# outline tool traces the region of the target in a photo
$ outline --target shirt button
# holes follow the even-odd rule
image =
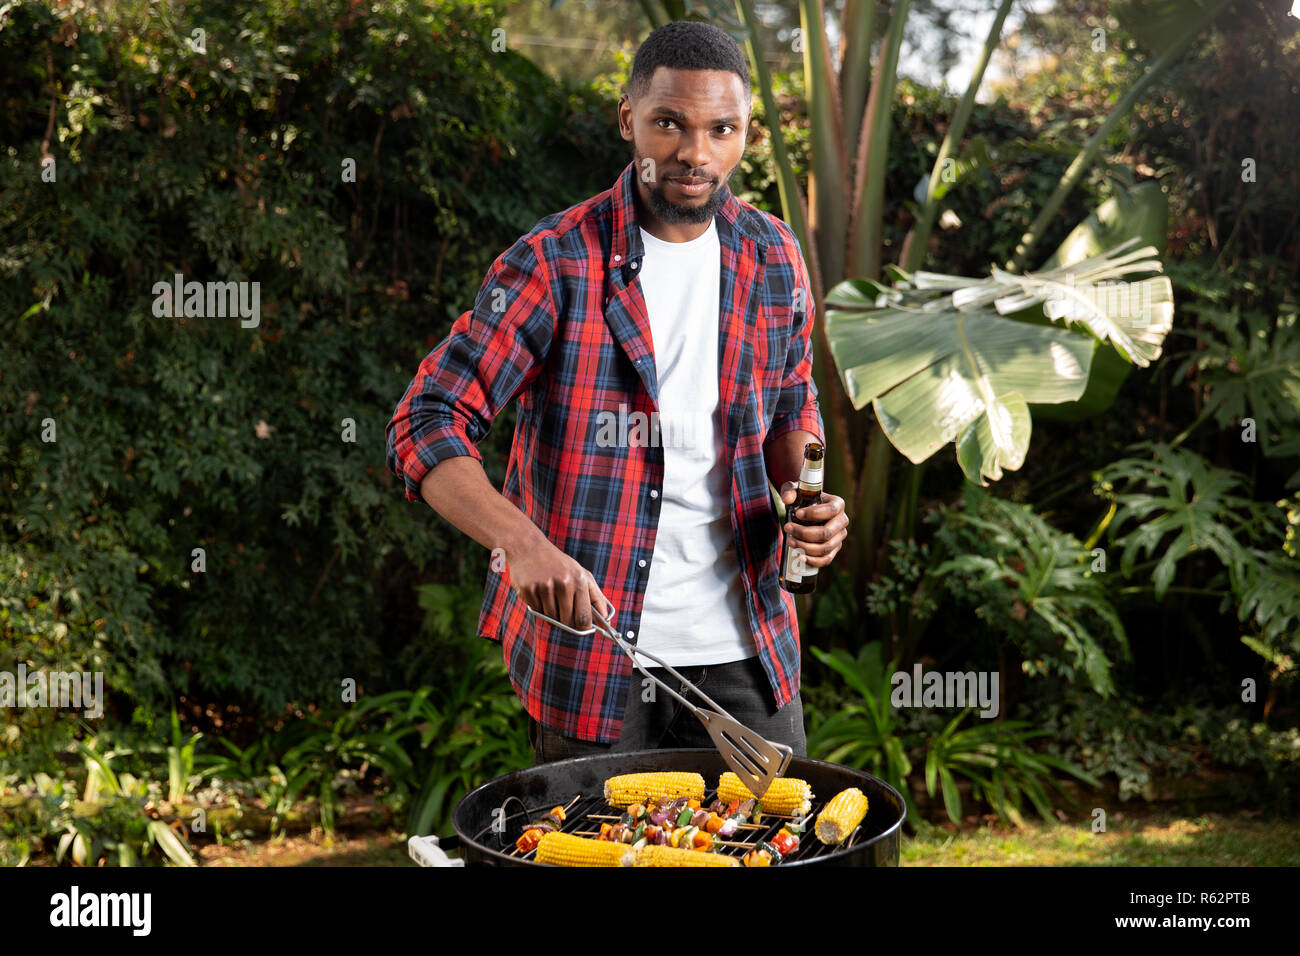
[[[635,631],[629,629],[626,633],[626,637],[629,639],[635,638]]]
[[[655,489],[651,489],[650,493],[651,499],[657,499],[659,496],[659,492]]]
[[[642,559],[638,561],[638,566],[643,568],[645,567],[647,563],[645,559]]]
[[[638,263],[634,262],[632,262],[630,266],[633,270],[636,270],[638,266]]]
[[[613,257],[615,262],[617,262],[621,261],[622,256],[617,254]]]

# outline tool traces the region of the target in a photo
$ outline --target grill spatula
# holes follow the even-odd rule
[[[624,641],[611,625],[616,612],[612,605],[608,620],[593,606],[592,613],[598,623],[585,630],[577,630],[525,605],[528,612],[553,625],[578,636],[586,636],[599,631],[615,643],[632,661],[635,667],[696,716],[708,732],[723,759],[753,795],[761,799],[774,779],[782,775],[794,755],[790,746],[769,741],[736,720],[692,683],[656,656]],[[699,696],[708,706],[700,707],[689,701],[662,680],[649,673],[637,658],[637,654],[650,659],[680,681],[684,688]]]

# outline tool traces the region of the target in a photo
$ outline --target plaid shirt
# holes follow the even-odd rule
[[[447,338],[425,358],[387,427],[387,463],[413,501],[420,500],[420,482],[434,465],[457,455],[483,460],[476,447],[501,409],[518,399],[517,421],[502,494],[539,527],[549,540],[587,569],[616,608],[615,625],[635,643],[661,506],[664,466],[662,447],[603,447],[596,439],[603,412],[652,413],[657,407],[656,368],[645,304],[637,279],[644,252],[633,203],[636,166],[630,163],[612,188],[540,222],[494,261],[471,308],[454,323]],[[727,454],[731,456],[732,521],[752,633],[779,708],[794,698],[800,685],[800,647],[793,598],[777,583],[781,535],[763,458],[764,443],[795,429],[824,435],[811,373],[812,291],[798,242],[786,224],[729,193],[716,219],[721,249],[719,388]],[[619,739],[633,666],[611,641],[599,635],[577,637],[525,613],[525,604],[510,586],[507,570],[489,573],[477,633],[503,643],[510,679],[528,712],[541,723],[580,740],[606,742]]]

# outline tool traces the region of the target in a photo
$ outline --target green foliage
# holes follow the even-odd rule
[[[1026,798],[1044,819],[1052,819],[1051,790],[1064,797],[1064,792],[1053,780],[1053,774],[1073,776],[1094,787],[1100,786],[1100,781],[1071,763],[1032,749],[1031,742],[1048,734],[1045,730],[1033,730],[1028,722],[1002,721],[957,729],[971,711],[968,707],[951,720],[938,735],[930,738],[925,764],[926,790],[932,797],[940,784],[946,812],[954,824],[962,820],[962,802],[955,776],[963,776],[971,782],[973,798],[985,800],[998,815],[1021,827],[1024,823],[1022,812]]]
[[[1167,592],[1180,565],[1197,554],[1211,553],[1226,571],[1240,621],[1250,621],[1265,646],[1300,651],[1295,621],[1300,620],[1300,561],[1280,548],[1291,525],[1275,507],[1246,497],[1247,476],[1213,465],[1192,451],[1159,443],[1141,443],[1133,449],[1150,451],[1150,458],[1125,458],[1111,464],[1100,474],[1096,493],[1115,502],[1107,530],[1121,553],[1121,570],[1125,577],[1134,576],[1139,558],[1150,557],[1154,595],[1159,600]]]
[[[473,639],[468,632],[467,623],[477,621],[483,598],[483,590],[478,582],[459,585],[434,583],[422,585],[416,589],[418,605],[425,613],[421,626],[424,639],[411,642],[403,648],[400,664],[403,678],[415,685],[437,678],[440,682],[452,676],[455,668],[466,662],[465,643]]]
[[[1194,552],[1208,550],[1237,576],[1244,579],[1250,559],[1244,543],[1269,535],[1271,523],[1264,507],[1238,493],[1246,488],[1245,476],[1212,465],[1196,453],[1156,442],[1134,445],[1135,450],[1150,450],[1151,458],[1122,458],[1104,469],[1097,487],[1098,495],[1114,500],[1118,508],[1108,527],[1112,541],[1122,549],[1120,566],[1124,576],[1132,576],[1139,557],[1153,558],[1152,580],[1156,599],[1162,598],[1172,582],[1179,562]]]
[[[1255,425],[1252,440],[1258,442],[1265,456],[1286,459],[1300,459],[1300,307],[1293,302],[1281,302],[1274,317],[1256,309],[1241,309],[1240,305],[1201,302],[1190,310],[1205,320],[1205,327],[1190,330],[1202,347],[1190,353],[1178,367],[1173,380],[1176,384],[1191,376],[1208,394],[1198,422],[1211,417],[1220,428],[1246,431],[1248,418]],[[1288,487],[1300,486],[1300,468],[1287,479]]]
[[[1295,657],[1300,656],[1300,560],[1278,552],[1251,548],[1247,550],[1252,562],[1244,579],[1232,579],[1238,606],[1238,619],[1249,624],[1256,636],[1243,636],[1242,641],[1283,672],[1295,669]]]
[[[1280,797],[1285,801],[1287,789],[1300,779],[1300,732],[1295,727],[1277,731],[1243,718],[1239,706],[1215,707],[1200,701],[1149,701],[1127,695],[1106,700],[1085,691],[1060,686],[1023,708],[1039,727],[1050,734],[1049,752],[1078,764],[1095,776],[1114,775],[1121,801],[1140,796],[1147,801],[1154,799],[1156,778],[1175,779],[1203,775],[1209,766],[1257,768],[1266,784],[1253,793],[1241,793],[1242,805],[1261,806]]]
[[[168,802],[174,805],[181,803],[189,792],[192,779],[195,775],[195,748],[203,735],[199,733],[194,734],[187,740],[183,740],[177,713],[174,707],[171,712],[172,743],[166,748],[168,776]]]
[[[754,95],[749,136],[736,178],[731,187],[737,197],[779,217],[781,209],[776,162],[772,142],[772,137],[762,96]],[[774,99],[782,111],[780,130],[793,173],[800,183],[806,185],[810,161],[811,132],[804,111],[805,86],[802,69],[789,72],[776,72],[772,75]]]
[[[909,819],[918,819],[909,777],[915,765],[923,766],[926,791],[932,796],[941,789],[946,813],[955,824],[962,821],[962,802],[956,777],[968,779],[974,799],[985,802],[1001,817],[1021,826],[1025,798],[1047,819],[1051,811],[1051,792],[1062,793],[1051,774],[1068,774],[1097,787],[1099,781],[1069,762],[1034,750],[1032,742],[1046,733],[1030,729],[1028,723],[1008,721],[962,726],[971,711],[968,707],[945,722],[941,730],[933,726],[938,713],[901,714],[891,704],[892,679],[898,664],[897,659],[885,663],[879,642],[864,645],[855,657],[839,647],[829,652],[813,647],[810,652],[837,678],[808,690],[806,710],[809,716],[808,749],[810,756],[867,770],[897,788],[907,802]]]
[[[237,779],[234,771],[243,770],[256,780],[264,773],[269,780],[263,796],[275,815],[272,824],[274,830],[289,810],[307,798],[316,798],[323,829],[332,833],[338,811],[342,808],[341,792],[372,769],[403,789],[414,765],[404,745],[404,738],[417,732],[417,722],[427,721],[433,713],[426,705],[429,688],[415,692],[397,691],[366,699],[331,714],[319,714],[287,724],[282,730],[243,749],[224,741],[231,755],[199,762],[203,775]]]
[[[100,740],[92,739],[75,747],[83,762],[84,788],[82,799],[78,799],[78,781],[72,777],[60,779],[39,771],[0,804],[0,861],[7,865],[24,865],[38,852],[43,862],[83,866],[110,865],[127,866],[168,864],[180,866],[195,866],[190,845],[167,824],[149,812],[161,795],[162,784],[115,767],[121,754],[113,750],[99,751]]]
[[[1036,123],[1026,108],[1000,95],[991,104],[976,103],[955,159],[955,180],[946,185],[941,208],[952,215],[939,219],[930,240],[926,267],[964,275],[986,275],[990,262],[1001,264],[1010,260],[1038,210],[1078,152],[1078,133],[1067,119],[1058,114]],[[894,109],[885,196],[896,197],[907,215],[885,217],[883,236],[888,249],[898,251],[921,205],[919,201],[959,98],[900,77],[898,85],[899,108]],[[1108,166],[1104,163],[1089,171],[1079,189],[1067,197],[1060,212],[1045,233],[1040,245],[1052,249],[1108,195]]]
[[[407,827],[411,834],[449,833],[451,809],[470,790],[495,777],[531,765],[534,755],[527,736],[527,721],[509,683],[499,645],[486,641],[476,641],[466,665],[458,668],[454,677],[450,673],[439,686],[440,720],[428,730],[422,762],[414,779],[419,785],[409,809]]]
[[[912,769],[900,719],[890,704],[891,677],[897,666],[897,659],[884,663],[880,642],[862,645],[856,657],[839,647],[827,652],[813,646],[809,651],[839,678],[842,684],[826,683],[808,693],[808,719],[807,748],[810,756],[867,770],[894,786],[904,797],[911,817],[915,818],[915,807],[907,778]]]
[[[932,616],[937,608],[937,602],[926,587],[926,571],[931,563],[929,545],[910,540],[891,539],[888,543],[888,568],[875,580],[868,583],[867,608],[874,615],[891,618],[891,631],[897,633],[899,612],[924,620]]]
[[[192,12],[179,2],[110,4],[7,4],[0,11],[0,51],[11,72],[0,114],[0,311],[12,320],[0,348],[0,440],[8,466],[0,495],[0,645],[33,665],[104,671],[112,708],[163,711],[173,695],[222,702],[273,718],[289,705],[327,702],[344,674],[372,692],[428,682],[409,648],[415,629],[391,626],[413,610],[414,571],[435,567],[444,581],[480,577],[486,565],[421,504],[408,503],[384,466],[384,426],[422,356],[468,306],[493,258],[539,219],[607,187],[628,159],[605,102],[555,85],[522,56],[490,49],[505,3],[476,0],[361,6],[337,0],[237,0],[206,21],[206,54],[189,46]],[[251,329],[234,320],[155,317],[153,284],[177,273],[190,279],[260,282],[261,322]],[[513,411],[481,443],[489,475],[500,481]],[[41,149],[51,115],[57,181],[42,182]],[[195,547],[206,551],[206,571],[192,571]],[[41,440],[46,418],[56,425],[56,442]],[[342,440],[347,419],[355,424],[355,442]]]
[[[493,777],[531,764],[532,752],[498,645],[477,640],[469,651],[448,657],[440,682],[411,691],[395,691],[343,707],[304,716],[242,748],[224,739],[219,741],[227,753],[197,759],[203,777],[250,783],[275,815],[271,826],[278,827],[289,810],[308,799],[315,799],[323,828],[332,831],[345,797],[366,786],[381,791],[406,813],[407,829],[410,834],[450,833],[450,809],[468,790]]]
[[[1100,695],[1114,692],[1109,646],[1128,656],[1126,631],[1106,590],[1104,576],[1093,571],[1095,556],[1075,537],[1052,527],[1028,506],[1000,500],[969,484],[962,506],[950,509],[936,535],[953,557],[930,572],[941,579],[960,607],[970,607],[990,631],[1014,645],[1024,655],[1024,670],[1031,674],[1057,673],[1073,681],[1082,675]]]

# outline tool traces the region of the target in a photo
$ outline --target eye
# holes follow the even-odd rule
[[[722,130],[734,131],[735,127],[730,124],[724,124],[717,127],[717,129]],[[728,136],[729,134],[723,134]]]
[[[676,121],[669,118],[661,117],[654,122],[658,123],[669,123],[675,125]],[[666,128],[665,126],[660,128]]]

